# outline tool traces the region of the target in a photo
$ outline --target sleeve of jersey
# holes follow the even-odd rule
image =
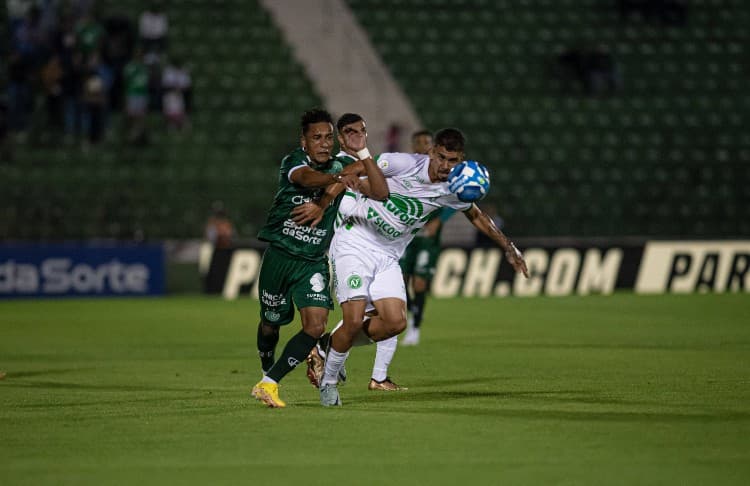
[[[292,154],[293,155],[289,155],[283,159],[281,164],[280,173],[282,179],[286,179],[289,183],[293,183],[290,178],[292,173],[296,170],[302,167],[307,166],[306,162],[303,158],[296,157]]]
[[[410,171],[414,170],[414,159],[409,154],[399,153],[384,153],[377,157],[377,165],[382,171],[385,177],[391,177],[409,172]]]

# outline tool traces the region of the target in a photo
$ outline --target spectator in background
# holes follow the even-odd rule
[[[205,228],[205,236],[206,240],[210,241],[215,248],[231,248],[234,234],[233,224],[229,218],[222,202],[216,200],[212,205],[212,212],[208,219]]]
[[[171,129],[181,129],[188,124],[187,109],[187,96],[192,87],[192,82],[190,74],[184,63],[181,59],[176,58],[165,67],[162,73],[162,108],[167,123],[167,127]]]
[[[133,54],[136,40],[133,22],[126,16],[115,15],[106,17],[104,24],[106,33],[102,53],[103,60],[111,68],[113,77],[112,86],[110,93],[109,108],[121,110],[124,106],[124,81],[123,74],[124,68],[130,60]]]
[[[52,55],[42,68],[40,75],[45,96],[45,102],[48,118],[48,126],[59,132],[63,125],[63,91],[62,86],[63,74],[63,68],[59,55]]]
[[[420,154],[428,154],[428,153],[432,146],[433,141],[432,134],[429,130],[420,130],[413,133],[411,138],[412,144],[412,152]]]
[[[391,123],[386,134],[386,152],[391,153],[400,152],[401,138],[401,134],[402,130],[400,126],[396,123]]]
[[[148,92],[149,74],[148,66],[144,65],[142,51],[137,49],[133,60],[125,66],[124,73],[124,79],[126,114],[128,121],[128,133],[127,138],[128,142],[142,145],[147,143],[148,139],[146,131],[146,118],[149,102]]]
[[[81,94],[85,70],[85,66],[82,52],[77,47],[77,37],[75,29],[73,16],[65,14],[60,20],[58,28],[53,37],[53,49],[60,62],[62,73],[60,81],[62,106],[64,118],[64,126],[66,139],[71,142],[77,137],[81,130],[82,109]]]
[[[154,55],[159,56],[166,48],[169,25],[167,16],[157,1],[152,1],[147,9],[140,15],[138,24],[140,41],[146,56]]]
[[[13,50],[10,55],[8,66],[8,90],[7,88],[9,103],[9,127],[10,131],[17,133],[19,137],[24,138],[28,127],[29,117],[32,111],[32,103],[33,97],[31,85],[32,67],[28,58],[23,56],[21,52],[17,50]]]
[[[99,22],[96,16],[90,13],[86,13],[79,21],[76,26],[76,47],[83,55],[85,63],[91,56],[101,51],[103,43],[105,32],[104,28]]]
[[[111,70],[102,62],[99,53],[93,53],[89,59],[83,86],[83,125],[88,141],[92,144],[98,144],[102,139],[106,129],[109,92],[112,82]]]

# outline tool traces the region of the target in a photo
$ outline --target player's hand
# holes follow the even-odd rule
[[[307,225],[314,228],[322,219],[325,211],[319,205],[312,202],[307,202],[296,207],[291,211],[292,219],[297,225]]]
[[[354,130],[348,131],[345,130],[342,134],[342,138],[344,139],[344,143],[345,147],[354,151],[357,152],[365,148],[366,148],[366,142],[367,140],[366,133],[355,131]]]
[[[340,183],[344,184],[348,187],[355,190],[360,190],[360,180],[358,176],[353,174],[340,174],[341,178]]]
[[[530,278],[529,277],[527,266],[522,254],[515,246],[511,241],[509,248],[505,251],[505,255],[508,261],[513,267],[516,272],[521,272],[526,278]]]

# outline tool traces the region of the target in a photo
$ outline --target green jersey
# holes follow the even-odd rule
[[[352,163],[353,159],[332,158],[325,164],[319,166],[312,163],[302,148],[297,148],[282,160],[279,176],[279,187],[268,215],[266,223],[260,231],[258,237],[261,241],[268,241],[271,245],[299,258],[313,261],[322,258],[328,249],[333,233],[333,227],[339,203],[344,194],[339,195],[325,210],[321,221],[315,228],[305,225],[298,225],[292,220],[291,212],[295,207],[318,198],[323,194],[325,188],[306,188],[289,181],[289,174],[293,169],[303,166],[307,166],[324,173],[335,174],[341,171],[343,167]]]
[[[149,76],[148,69],[145,64],[137,61],[132,61],[125,66],[123,74],[125,79],[125,91],[128,96],[146,96],[148,93],[148,82]]]

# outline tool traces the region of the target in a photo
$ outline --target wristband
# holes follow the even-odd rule
[[[360,160],[365,160],[363,159],[371,158],[371,155],[368,149],[366,147],[361,150],[357,152],[357,155]]]

